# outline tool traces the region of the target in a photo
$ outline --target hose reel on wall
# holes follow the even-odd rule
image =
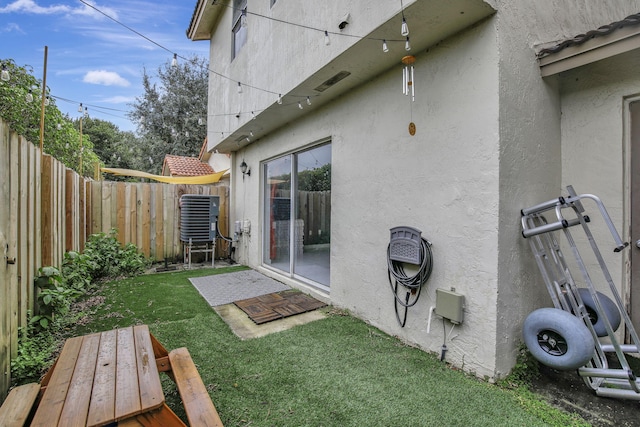
[[[390,229],[390,242],[387,249],[388,279],[394,296],[394,306],[397,320],[401,327],[405,327],[408,308],[414,306],[419,299],[422,287],[430,277],[432,270],[432,259],[431,243],[421,236],[421,231],[415,228],[406,226],[399,226]],[[412,270],[417,267],[417,271],[413,274],[408,274],[404,267],[414,266]],[[399,306],[404,307],[404,314],[402,320],[399,311]],[[403,289],[405,294],[403,299],[401,296]]]

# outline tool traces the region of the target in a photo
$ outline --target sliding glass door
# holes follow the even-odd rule
[[[331,144],[325,144],[278,158],[264,164],[264,208],[263,263],[297,278],[303,279],[320,288],[328,290],[329,286],[330,256],[331,190]]]

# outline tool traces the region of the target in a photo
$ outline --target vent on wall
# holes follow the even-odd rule
[[[313,90],[320,92],[323,92],[330,87],[334,85],[351,74],[350,72],[346,71],[342,71],[327,80]]]
[[[219,213],[219,196],[201,195],[186,194],[180,197],[180,237],[181,241],[186,242],[200,243],[211,242],[216,239],[216,224]]]

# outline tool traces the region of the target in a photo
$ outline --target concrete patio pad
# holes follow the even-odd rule
[[[261,337],[271,333],[283,331],[302,324],[321,319],[327,317],[323,311],[316,310],[257,325],[247,315],[232,302],[290,289],[290,287],[254,270],[244,270],[236,272],[188,279],[216,312],[229,326],[237,337],[244,339]]]
[[[318,310],[311,311],[301,314],[288,317],[259,325],[254,323],[245,312],[238,308],[234,303],[213,307],[216,312],[229,326],[236,336],[242,339],[258,338],[269,334],[286,330],[298,325],[302,325],[317,320],[326,318],[326,314],[322,311]]]

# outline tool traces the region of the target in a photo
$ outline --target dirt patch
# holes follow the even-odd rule
[[[636,400],[605,398],[597,396],[584,382],[575,371],[559,371],[540,365],[540,377],[534,380],[531,386],[532,391],[540,395],[553,405],[566,411],[578,414],[594,426],[599,427],[615,426],[620,427],[634,427],[640,425],[640,402]]]

